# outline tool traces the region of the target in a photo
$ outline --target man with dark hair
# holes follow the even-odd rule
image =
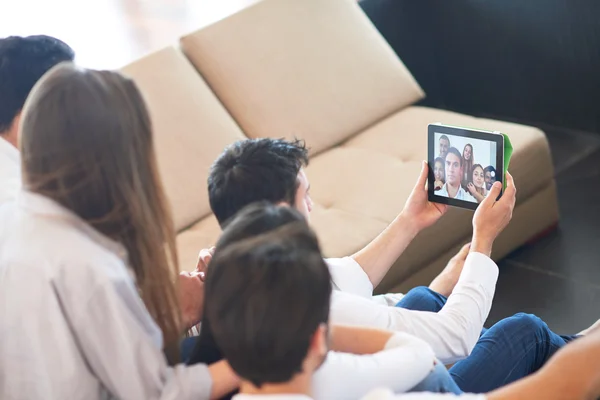
[[[313,204],[310,194],[310,186],[304,168],[309,162],[307,149],[302,141],[288,141],[280,139],[253,139],[239,141],[226,148],[213,164],[208,180],[208,188],[210,205],[221,226],[245,206],[256,201],[290,204],[309,220]],[[403,210],[387,229],[367,246],[350,257],[327,260],[333,277],[334,288],[366,297],[371,297],[373,289],[378,285],[391,267],[418,232],[434,223],[445,213],[447,206],[428,202],[424,189],[427,176],[427,166],[424,162],[421,167],[421,175]],[[430,288],[443,296],[448,296],[451,292],[466,257],[466,252],[462,259],[453,259],[439,280],[435,279]],[[374,300],[393,306],[401,300],[402,295],[390,294],[385,296],[376,296]]]
[[[20,186],[20,163],[18,149],[18,142],[19,122],[22,108],[29,93],[38,80],[50,69],[57,64],[64,61],[74,61],[74,52],[67,44],[53,37],[40,35],[25,37],[11,36],[0,40],[0,203],[13,198]]]
[[[449,138],[445,135],[441,135],[439,141],[439,157],[443,159],[444,159],[448,151],[451,146]]]
[[[489,191],[491,187],[497,179],[496,178],[496,171],[494,167],[490,165],[484,169],[484,179],[487,191],[488,189]]]
[[[206,284],[206,317],[210,321],[215,340],[234,371],[241,379],[240,393],[233,400],[260,400],[357,399],[364,394],[358,391],[323,392],[323,387],[347,386],[351,388],[362,376],[362,368],[344,369],[343,363],[332,367],[330,349],[341,346],[331,339],[336,329],[349,329],[329,325],[331,278],[321,255],[316,237],[302,221],[294,222],[274,208],[262,213],[266,230],[277,218],[291,222],[267,232],[219,246],[212,262]],[[395,395],[392,390],[380,389],[368,394],[363,400],[430,400],[454,398],[485,400],[514,400],[524,398],[567,399],[591,399],[600,394],[600,333],[592,332],[589,336],[562,350],[537,373],[519,382],[485,395],[457,395],[428,393]],[[431,354],[426,351],[408,358],[402,349],[413,346],[405,341],[410,338],[375,330],[365,337],[360,330],[345,338],[356,346],[366,342],[364,353],[378,352],[373,356],[380,356],[379,373],[385,376],[397,376],[398,380],[410,379],[402,373],[394,374],[395,370],[404,371],[407,364],[414,366],[409,373],[413,378],[424,376],[431,368]],[[260,231],[239,219],[234,224],[247,231]],[[255,209],[248,211],[257,217],[263,211]]]
[[[295,210],[266,204],[247,206],[226,229],[217,246],[217,252],[207,275],[206,288],[207,307],[197,351],[217,351],[219,361],[226,353],[228,362],[255,387],[286,382],[299,372],[316,329],[321,340],[320,355],[313,368],[325,363],[312,378],[313,395],[317,399],[355,399],[382,385],[403,393],[417,385],[434,369],[435,360],[432,350],[425,342],[410,335],[366,328],[343,326],[329,326],[329,307],[332,291],[330,274],[321,254],[317,239],[304,220]],[[248,313],[231,302],[248,301],[254,311]],[[329,349],[333,351],[325,359]],[[238,357],[243,352],[247,357]]]
[[[459,150],[453,147],[450,147],[447,152],[445,159],[445,168],[446,182],[437,193],[438,196],[443,196],[455,199],[469,201],[477,203],[477,200],[462,188],[461,184],[463,177],[463,171],[464,161]]]
[[[473,243],[460,251],[461,263],[459,268],[454,268],[445,282],[449,297],[428,288],[414,288],[394,307],[385,299],[372,297],[373,288],[420,229],[434,223],[446,210],[428,202],[426,186],[428,171],[427,164],[423,163],[421,174],[402,212],[383,233],[364,249],[352,256],[326,261],[330,270],[335,291],[332,296],[332,320],[338,323],[366,326],[410,333],[426,341],[433,349],[438,359],[445,364],[456,363],[453,375],[464,390],[487,391],[531,372],[537,363],[524,362],[514,369],[515,360],[530,360],[531,355],[543,361],[576,336],[559,336],[550,331],[545,323],[533,315],[519,314],[504,320],[490,331],[481,331],[492,304],[498,270],[497,266],[490,258],[492,243],[511,218],[517,192],[511,176],[507,173],[507,189],[502,199],[496,201],[502,186],[496,182],[489,195],[480,205],[473,217]],[[209,179],[209,195],[212,203],[225,202],[230,205],[235,202],[228,197],[240,192],[235,188],[242,187],[245,194],[244,202],[266,200],[259,197],[279,184],[277,168],[268,166],[278,165],[291,154],[303,154],[295,149],[300,144],[271,139],[259,139],[240,142],[227,149],[215,163]],[[297,186],[294,207],[306,217],[313,205],[307,193],[308,183],[302,169],[303,157],[294,156],[288,164],[290,168],[289,177],[297,173],[296,181],[288,179],[290,189]],[[468,359],[482,360],[499,345],[506,357],[497,373],[487,379],[471,379],[472,374],[486,369]],[[256,191],[246,184],[245,177],[258,170],[268,170],[269,179],[256,179],[261,176],[257,171],[252,182],[262,186]],[[292,205],[293,200],[271,196],[268,202]],[[227,227],[227,218],[240,210],[232,210],[216,216]],[[537,343],[535,349],[527,347],[528,355],[521,352],[523,343]],[[496,335],[502,336],[507,340],[487,340]],[[415,313],[410,310],[427,311],[432,313]],[[464,361],[471,352],[478,353]],[[206,263],[200,262],[200,268],[205,269]],[[506,377],[507,368],[514,372]]]

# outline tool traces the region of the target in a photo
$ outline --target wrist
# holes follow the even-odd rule
[[[491,256],[492,248],[494,240],[491,238],[480,235],[474,232],[472,242],[470,248],[470,252],[475,252],[483,254],[489,257]]]
[[[423,228],[417,219],[406,214],[405,215],[404,211],[397,216],[396,220],[398,225],[401,226],[403,231],[409,234],[413,239]]]

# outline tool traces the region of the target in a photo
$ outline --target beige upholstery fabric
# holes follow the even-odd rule
[[[354,0],[264,0],[250,8],[208,27],[182,38],[181,44],[184,51],[249,137],[303,137],[310,145],[313,153],[321,152],[359,132],[379,120],[419,100],[424,95],[412,76],[361,10]]]
[[[503,131],[510,135],[514,148],[513,160],[511,167],[518,189],[518,205],[524,203],[532,196],[553,183],[553,170],[548,145],[543,133],[535,128],[503,122],[478,119],[454,113],[420,107],[411,107],[394,115],[339,147],[315,157],[307,169],[313,199],[320,206],[331,212],[353,217],[355,225],[340,230],[332,223],[321,223],[319,214],[314,215],[312,220],[328,256],[348,255],[362,248],[399,214],[417,179],[422,160],[426,158],[426,127],[429,122],[441,122]],[[471,234],[472,211],[451,207],[446,215],[434,226],[422,232],[405,252],[401,260],[402,267],[394,268],[385,279],[389,287],[396,284],[427,263]],[[368,224],[372,234],[359,237],[352,243],[339,233],[355,230],[361,232],[366,228],[359,223]],[[525,232],[543,229],[548,221],[534,221],[533,217],[524,217],[523,224],[530,224]],[[550,215],[556,215],[556,200],[537,205]]]
[[[155,144],[160,171],[174,214],[175,223],[178,230],[190,225],[210,213],[207,192],[207,176],[209,167],[226,145],[244,137],[237,125],[189,62],[177,48],[167,48],[139,60],[123,68],[123,72],[133,78],[142,92],[149,107],[154,127],[155,137]]]
[[[198,255],[200,250],[205,248],[209,248],[215,245],[221,233],[221,230],[215,217],[211,214],[177,236],[177,245],[180,267],[181,270],[190,271],[196,267]]]
[[[548,143],[546,138],[542,131],[533,127],[502,121],[476,118],[462,114],[441,110],[422,107],[409,107],[385,120],[375,126],[343,144],[343,148],[367,150],[376,154],[390,156],[403,161],[420,161],[427,158],[427,127],[429,123],[441,122],[445,124],[500,131],[507,134],[510,138],[513,145],[514,151],[509,170],[512,174],[519,189],[519,200],[525,199],[546,185],[553,177],[553,166]]]

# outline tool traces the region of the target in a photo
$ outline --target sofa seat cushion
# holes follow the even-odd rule
[[[173,47],[169,47],[149,55],[123,68],[122,71],[133,79],[141,90],[149,109],[154,129],[155,148],[160,172],[167,195],[172,207],[176,228],[180,230],[191,225],[195,222],[211,213],[208,200],[207,181],[209,167],[226,145],[245,138],[238,126],[191,64],[179,50]]]
[[[324,151],[382,119],[422,98],[424,93],[412,76],[354,0],[264,0],[232,16],[181,38],[181,45],[185,53],[249,137],[300,137],[310,143],[313,153]]]

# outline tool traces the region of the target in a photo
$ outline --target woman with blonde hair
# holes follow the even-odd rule
[[[114,72],[79,69],[70,64],[62,64],[51,70],[36,86],[28,99],[23,112],[20,140],[22,156],[23,188],[16,201],[0,206],[0,304],[11,306],[0,308],[0,398],[39,399],[201,399],[218,398],[238,386],[238,380],[226,362],[188,367],[178,364],[179,342],[184,329],[178,303],[178,270],[173,223],[157,169],[151,121],[142,96],[133,82]]]

